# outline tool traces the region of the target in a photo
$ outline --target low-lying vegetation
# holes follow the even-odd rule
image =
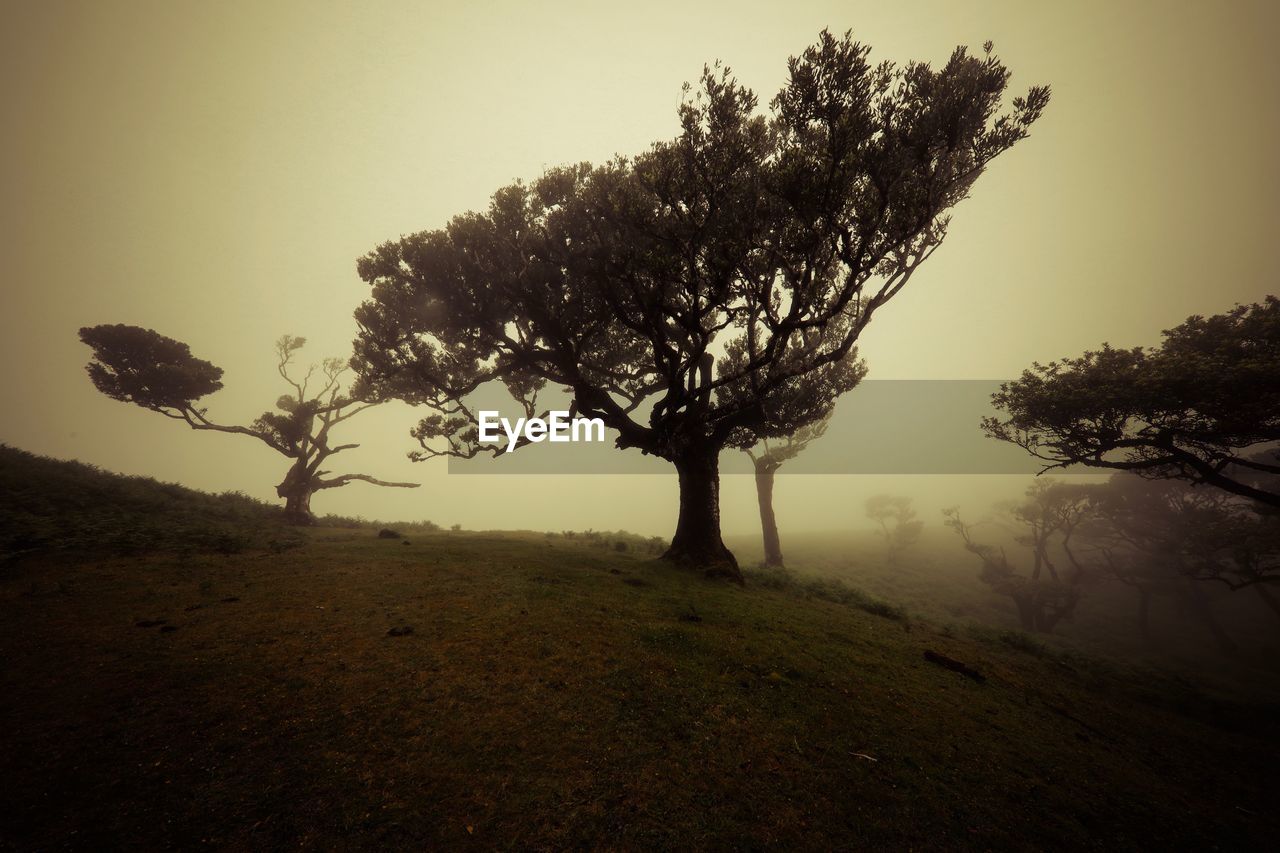
[[[118,475],[81,462],[51,459],[0,444],[0,562],[31,555],[59,552],[93,555],[126,555],[156,552],[237,554],[248,550],[285,551],[307,541],[308,529],[289,525],[283,508],[234,491],[215,495],[147,477]],[[317,527],[359,530],[389,527],[406,536],[438,531],[440,526],[428,520],[388,523],[356,517],[328,514],[317,520]]]
[[[838,579],[826,577],[803,577],[783,567],[772,566],[746,570],[744,574],[749,581],[769,589],[794,591],[804,596],[819,599],[857,608],[866,612],[910,626],[910,618],[906,609],[874,597]]]
[[[1,759],[11,791],[0,826],[0,839],[19,847],[102,846],[124,838],[141,847],[576,848],[606,844],[619,847],[1016,847],[1035,837],[1063,848],[1174,846],[1264,847],[1278,829],[1267,801],[1279,755],[1265,709],[1233,714],[1203,696],[1197,714],[1138,696],[1130,671],[1114,675],[914,621],[908,633],[852,593],[768,576],[740,587],[718,584],[659,561],[517,535],[437,532],[414,537],[412,548],[369,531],[317,529],[306,544],[263,561],[255,554],[23,560],[0,579],[0,644],[7,652],[0,688]],[[981,675],[979,680],[934,664],[927,654]]]
[[[1175,596],[1153,597],[1148,618],[1149,632],[1145,637],[1136,618],[1137,601],[1130,587],[1097,576],[1081,584],[1079,605],[1048,634],[1022,631],[1020,615],[1011,598],[994,594],[982,580],[975,560],[956,546],[954,534],[937,527],[926,529],[921,541],[906,554],[890,562],[879,537],[869,530],[827,534],[792,534],[789,549],[790,573],[806,581],[838,580],[872,597],[906,609],[914,620],[954,626],[958,634],[974,631],[990,636],[1006,636],[1005,644],[1029,649],[1035,644],[1054,653],[1080,653],[1099,659],[1133,661],[1164,670],[1218,692],[1280,698],[1280,640],[1273,616],[1255,596],[1211,584],[1205,589],[1223,632],[1235,643],[1230,653],[1224,651],[1196,612]],[[729,540],[748,562],[762,554],[758,541],[751,537]],[[758,572],[755,583],[766,582]]]
[[[378,527],[313,527],[297,538],[264,538],[236,554],[147,548],[127,555],[51,548],[17,554],[0,576],[0,727],[0,762],[11,791],[0,821],[0,845],[18,848],[188,847],[531,848],[861,848],[1020,847],[1032,838],[1053,847],[1265,849],[1280,827],[1267,799],[1277,780],[1276,705],[1225,700],[1152,670],[1095,660],[1013,631],[953,628],[829,577],[774,569],[749,572],[746,587],[718,583],[611,542],[631,540],[616,532],[593,537],[448,531],[390,524],[401,535],[381,537]],[[160,484],[123,480],[83,466],[61,471],[146,500]],[[47,506],[63,506],[70,479],[49,479]],[[191,493],[226,513],[257,504]]]
[[[282,510],[234,491],[214,495],[144,477],[123,477],[80,462],[53,460],[0,444],[0,562],[26,554],[61,551],[102,554],[134,554],[154,551],[234,553],[296,538],[297,532],[284,530]]]
[[[599,531],[588,529],[584,531],[565,530],[558,533],[549,531],[545,535],[549,541],[562,541],[618,552],[654,556],[661,555],[666,549],[668,543],[661,537],[647,537],[624,530],[610,531]]]

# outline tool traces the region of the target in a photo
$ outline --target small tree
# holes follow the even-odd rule
[[[764,565],[771,567],[782,567],[784,562],[773,504],[773,493],[775,474],[785,462],[796,457],[812,442],[825,433],[830,416],[801,428],[795,433],[772,443],[766,439],[759,446],[742,448],[753,462],[764,549]]]
[[[909,497],[881,494],[869,498],[865,505],[865,513],[868,518],[876,522],[880,528],[878,532],[887,543],[889,562],[896,562],[897,555],[903,550],[919,541],[923,528],[923,521],[919,520]]]
[[[680,479],[677,528],[665,556],[741,580],[736,562],[720,537],[718,462],[721,450],[788,435],[827,416],[835,400],[861,378],[854,345],[875,314],[902,289],[946,236],[949,214],[993,159],[1025,137],[1049,100],[1048,87],[1034,87],[1000,113],[1010,73],[995,56],[957,49],[943,65],[871,63],[867,47],[824,31],[817,43],[789,62],[789,78],[765,115],[758,114],[756,96],[720,67],[705,69],[698,92],[679,106],[680,134],[635,157],[553,169],[531,184],[518,183],[497,191],[487,212],[459,215],[444,228],[385,243],[360,260],[358,269],[373,294],[355,313],[360,329],[353,363],[368,386],[434,410],[414,431],[423,457],[498,451],[482,445],[466,397],[483,385],[501,383],[529,413],[547,383],[570,392],[576,414],[600,419],[617,434],[616,444],[671,461]]]
[[[992,401],[1004,416],[984,418],[983,428],[990,437],[1017,444],[1046,463],[1045,469],[1077,465],[1134,472],[1145,477],[1205,484],[1271,507],[1280,507],[1280,459],[1274,447],[1280,439],[1280,300],[1269,295],[1263,303],[1243,306],[1210,318],[1195,316],[1165,333],[1160,348],[1113,349],[1108,345],[1073,359],[1034,365],[1017,380],[1003,385]]]
[[[1024,575],[1009,559],[1004,549],[977,541],[973,535],[973,526],[963,521],[957,508],[944,509],[945,524],[961,536],[965,549],[983,561],[980,579],[998,593],[1010,597],[1017,608],[1023,630],[1051,633],[1061,620],[1071,618],[1080,598],[1080,585],[1089,574],[1072,547],[1072,537],[1089,514],[1091,494],[1088,487],[1073,486],[1050,480],[1034,482],[1027,491],[1024,500],[1004,508],[1007,523],[1015,529],[1015,542],[1032,550],[1032,570]],[[1058,548],[1065,556],[1071,570],[1059,570],[1052,557]]]
[[[1205,623],[1225,651],[1234,645],[1213,617],[1205,587],[1213,584],[1232,590],[1253,589],[1273,613],[1280,617],[1280,602],[1270,590],[1280,583],[1280,532],[1273,516],[1260,505],[1221,490],[1192,486],[1179,480],[1149,480],[1124,471],[1093,491],[1093,519],[1085,533],[1108,575],[1134,589],[1139,597],[1139,624],[1144,637],[1149,635],[1147,616],[1152,596],[1174,596]]]
[[[276,342],[277,371],[294,392],[278,398],[275,411],[266,411],[248,426],[218,424],[206,417],[207,408],[197,408],[196,401],[222,388],[222,369],[192,355],[188,345],[148,329],[126,325],[102,325],[80,329],[80,339],[93,350],[93,359],[86,368],[96,388],[110,398],[140,406],[184,422],[192,428],[252,436],[293,461],[276,494],[286,500],[286,516],[292,524],[311,524],[314,520],[310,507],[311,496],[317,491],[345,486],[355,480],[381,486],[415,488],[418,484],[380,481],[366,474],[344,474],[330,477],[320,466],[329,458],[359,444],[330,444],[331,429],[379,402],[342,394],[342,377],[347,368],[342,360],[331,358],[310,367],[300,379],[290,369],[295,354],[306,344],[304,338],[285,335]],[[312,381],[318,378],[320,387],[312,388]]]

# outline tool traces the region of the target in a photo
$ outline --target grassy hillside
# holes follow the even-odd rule
[[[0,561],[25,554],[59,551],[102,553],[137,553],[155,550],[232,552],[276,538],[289,538],[282,528],[282,510],[236,493],[214,495],[144,477],[124,477],[79,462],[54,460],[0,444]]]
[[[1081,601],[1072,616],[1058,625],[1052,635],[1019,636],[1013,641],[1039,644],[1054,650],[1144,662],[1220,691],[1245,695],[1265,694],[1280,702],[1280,623],[1252,589],[1232,591],[1217,583],[1201,587],[1218,619],[1237,647],[1225,653],[1205,626],[1170,596],[1155,596],[1150,612],[1151,638],[1142,638],[1138,620],[1138,597],[1133,589],[1098,574],[1083,585]],[[960,539],[934,521],[919,543],[889,561],[882,538],[868,530],[788,535],[783,539],[787,562],[799,579],[839,581],[907,608],[913,616],[958,631],[1014,631],[1020,624],[1012,599],[998,594],[980,580],[980,562],[962,549]],[[763,555],[758,536],[732,538],[728,544],[745,564],[759,562]],[[1013,564],[1027,568],[1031,558],[1024,547],[1002,541]],[[990,527],[982,529],[983,536],[994,536]]]
[[[636,554],[592,548],[562,537],[434,532],[380,540],[373,529],[318,529],[293,548],[247,547],[234,554],[165,552],[75,558],[64,551],[32,554],[0,570],[0,763],[8,792],[0,818],[0,848],[190,847],[412,849],[717,848],[1172,848],[1265,849],[1276,836],[1277,708],[1213,700],[1150,673],[951,629],[846,589],[759,575],[745,589],[709,581]],[[926,650],[965,663],[982,682],[925,660]]]

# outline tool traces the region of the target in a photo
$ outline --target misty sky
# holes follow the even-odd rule
[[[273,369],[272,342],[283,333],[306,336],[309,356],[346,355],[356,330],[350,313],[366,294],[354,261],[381,241],[442,225],[454,214],[485,205],[494,189],[552,166],[637,152],[676,133],[681,84],[718,57],[767,102],[783,83],[786,59],[812,43],[821,28],[852,29],[878,59],[943,61],[958,43],[978,48],[988,38],[1013,72],[1012,90],[1048,82],[1054,99],[1030,138],[999,158],[955,212],[948,241],[872,325],[860,348],[874,378],[998,378],[1102,343],[1155,344],[1161,331],[1196,313],[1216,313],[1276,291],[1280,52],[1274,3],[700,3],[639,4],[373,2],[358,4],[285,2],[7,3],[0,38],[5,125],[0,183],[3,192],[0,441],[29,450],[215,491],[236,489],[271,500],[287,462],[251,438],[203,433],[97,394],[82,370],[89,353],[75,335],[81,325],[122,322],[156,328],[225,369],[225,389],[206,401],[215,420],[246,423],[285,391]],[[463,524],[467,528],[617,528],[669,535],[676,515],[675,477],[446,477],[444,463],[409,464],[411,409],[394,403],[351,422],[341,438],[364,446],[334,459],[334,469],[425,484],[411,493],[356,484],[316,496],[315,511]],[[920,494],[928,521],[943,503],[977,504],[1018,484],[1007,478],[839,477],[782,477],[776,495],[782,532],[861,524],[861,500],[875,490]],[[755,530],[754,492],[747,477],[724,483],[725,533]],[[856,390],[840,410],[856,418]]]

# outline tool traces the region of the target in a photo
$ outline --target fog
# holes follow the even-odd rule
[[[1280,304],[1274,236],[1280,229],[1280,4],[885,0],[570,2],[54,0],[7,4],[0,32],[0,364],[0,779],[0,849],[868,849],[1275,849],[1280,759]],[[548,411],[607,423],[605,442],[544,441]],[[523,425],[488,445],[473,428],[479,410]]]
[[[285,391],[274,371],[272,343],[283,332],[308,337],[304,358],[347,354],[355,329],[350,313],[368,292],[354,273],[354,260],[382,241],[441,225],[514,178],[532,179],[548,166],[637,152],[674,133],[681,85],[718,57],[766,100],[782,83],[786,62],[824,26],[853,28],[880,59],[942,61],[954,45],[993,41],[1019,87],[1051,82],[1054,102],[1029,139],[989,169],[971,199],[958,206],[947,242],[859,342],[872,379],[1003,379],[1030,364],[1101,344],[1145,345],[1188,316],[1258,299],[1275,279],[1276,163],[1276,10],[1264,2],[1178,8],[1156,3],[961,6],[917,3],[667,4],[603,10],[592,4],[490,4],[446,9],[429,4],[61,3],[11,8],[0,49],[8,127],[0,167],[5,204],[0,262],[5,291],[0,353],[5,362],[0,440],[21,448],[215,491],[238,490],[271,501],[284,468],[273,451],[240,436],[202,434],[97,394],[82,372],[88,355],[75,330],[95,323],[130,323],[171,335],[225,370],[225,388],[205,401],[221,423],[248,423]],[[386,519],[429,519],[472,529],[594,527],[668,536],[674,520],[674,477],[450,477],[443,462],[408,463],[408,429],[422,413],[393,402],[346,425],[342,439],[363,445],[342,458],[350,469],[424,485],[413,492],[355,485],[318,496],[315,510]],[[861,523],[857,508],[868,495],[887,490],[914,493],[926,520],[951,503],[979,508],[1022,487],[1001,477],[788,476],[783,469],[776,498],[783,531],[840,530]],[[728,476],[722,501],[725,531],[748,534],[757,518],[749,480]]]

